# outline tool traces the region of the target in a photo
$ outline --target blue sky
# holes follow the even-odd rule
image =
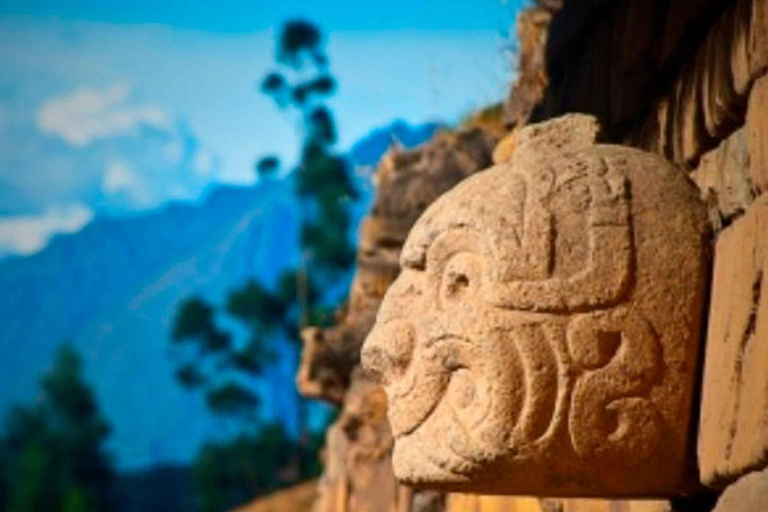
[[[0,0],[0,155],[0,254],[28,254],[41,249],[53,233],[75,231],[100,214],[126,214],[155,208],[170,200],[195,200],[216,183],[250,183],[254,181],[253,162],[261,156],[276,153],[289,165],[298,151],[294,120],[257,91],[260,79],[273,67],[274,35],[284,20],[301,16],[318,24],[328,36],[328,54],[340,87],[331,105],[337,117],[341,148],[346,148],[372,129],[401,118],[413,123],[435,120],[453,122],[477,108],[503,98],[511,78],[508,32],[518,5],[514,0],[427,0],[364,2],[347,0],[203,2],[199,0],[111,1]]]

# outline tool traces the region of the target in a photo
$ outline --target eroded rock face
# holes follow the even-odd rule
[[[687,487],[690,411],[697,356],[705,275],[707,230],[706,211],[696,189],[678,169],[657,156],[626,147],[594,144],[598,129],[593,117],[571,115],[521,130],[512,160],[470,177],[437,200],[416,223],[402,251],[402,273],[388,290],[362,353],[363,366],[380,379],[388,398],[388,416],[395,440],[393,463],[396,477],[407,484],[454,491],[559,496],[645,496],[674,494]]]
[[[515,82],[505,103],[504,114],[505,122],[508,128],[521,128],[528,122],[535,106],[542,100],[548,84],[546,69],[546,57],[545,53],[548,30],[554,13],[562,7],[562,1],[556,0],[549,2],[537,2],[538,6],[533,8],[524,9],[519,12],[516,22],[516,31],[519,43],[518,78]]]

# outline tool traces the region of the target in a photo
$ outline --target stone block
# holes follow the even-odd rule
[[[388,398],[388,417],[395,440],[393,463],[396,476],[406,484],[451,491],[496,494],[599,497],[665,496],[688,491],[690,479],[690,418],[707,268],[708,224],[698,190],[684,172],[659,156],[626,147],[594,144],[599,127],[590,116],[570,115],[521,130],[513,159],[464,180],[432,204],[414,225],[401,254],[402,271],[386,295],[362,351],[362,364],[382,383]]]
[[[451,494],[447,496],[444,512],[451,512],[552,512],[547,509],[538,498],[528,497],[518,497],[490,496],[466,494]]]
[[[733,88],[737,94],[743,96],[747,94],[753,78],[750,62],[751,44],[750,38],[751,32],[752,4],[752,0],[737,0],[734,10],[733,23],[733,31],[731,47],[731,60],[730,65],[733,82]]]
[[[662,154],[676,162],[696,165],[702,154],[743,124],[746,102],[752,83],[766,69],[759,64],[768,50],[755,51],[755,38],[764,38],[768,27],[760,28],[768,0],[736,0],[712,26],[694,54],[681,69],[663,99],[654,107],[642,127],[629,134],[626,139],[630,144]],[[624,90],[617,85],[616,90]]]
[[[721,143],[717,148],[706,153],[702,156],[698,167],[691,175],[694,181],[699,187],[702,192],[702,197],[715,208],[715,220],[729,219],[743,213],[754,199],[750,174],[750,163],[746,128],[741,128],[735,132]]]
[[[747,124],[750,160],[750,167],[753,186],[759,192],[768,192],[768,75],[761,78],[754,83],[749,100],[747,112]]]
[[[762,512],[768,510],[768,469],[761,472],[754,472],[744,476],[730,486],[723,492],[716,505],[713,512]]]
[[[675,512],[670,503],[666,501],[646,500],[609,500],[587,499],[548,499],[544,501],[545,507],[544,512]]]
[[[670,101],[668,97],[662,97],[653,108],[651,113],[640,128],[626,137],[624,144],[636,147],[661,155],[667,155],[671,154],[670,132],[669,125],[671,121],[671,116]]]
[[[768,465],[768,298],[768,195],[763,195],[750,206],[746,213],[720,234],[716,244],[704,373],[698,450],[701,479],[705,484],[718,487],[753,469]]]
[[[285,489],[275,492],[265,497],[258,498],[249,504],[232,510],[231,512],[285,512],[306,511],[313,510],[313,504],[317,498],[318,492],[318,485],[316,481],[310,481]]]
[[[701,100],[705,126],[709,136],[718,139],[723,138],[742,117],[743,107],[738,104],[743,101],[735,89],[732,65],[734,56],[736,39],[735,26],[736,5],[729,9],[713,27],[705,41],[700,48],[697,56],[698,76],[702,93]]]
[[[693,64],[684,71],[674,90],[674,112],[672,122],[672,160],[676,162],[695,162],[702,153],[709,145],[709,136],[705,122],[705,112],[704,105],[707,99],[704,95],[702,83],[707,72],[707,52],[699,51]]]
[[[708,511],[712,508],[714,501],[709,495],[704,499],[680,499],[673,502],[666,500],[616,500],[594,499],[564,498],[543,498],[508,496],[496,496],[465,494],[448,494],[446,501],[444,512],[681,512]],[[753,509],[760,512],[764,509]]]
[[[753,78],[761,76],[768,71],[768,0],[752,0],[752,8],[750,30],[750,73]]]

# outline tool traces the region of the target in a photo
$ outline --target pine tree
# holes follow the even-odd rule
[[[111,462],[102,445],[109,433],[109,427],[101,415],[91,389],[83,379],[81,358],[71,344],[64,344],[57,354],[52,369],[41,379],[42,394],[34,406],[20,406],[13,409],[9,418],[2,451],[6,478],[6,498],[5,509],[12,512],[83,511],[96,511],[109,510],[112,475]]]

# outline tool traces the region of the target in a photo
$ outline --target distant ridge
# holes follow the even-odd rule
[[[14,257],[0,261],[0,356],[5,371],[0,374],[0,415],[4,415],[10,405],[33,399],[39,379],[62,340],[72,340],[84,356],[87,377],[94,386],[101,405],[113,427],[111,446],[121,468],[137,468],[162,463],[187,463],[202,440],[226,434],[226,429],[209,415],[199,397],[181,388],[173,378],[173,365],[168,352],[168,333],[177,301],[195,292],[213,301],[221,301],[229,289],[252,277],[269,284],[281,270],[295,265],[298,234],[297,202],[290,177],[279,180],[265,180],[251,187],[217,186],[200,203],[170,203],[154,211],[125,218],[99,217],[76,234],[56,236],[42,252],[26,257]],[[395,137],[406,146],[414,146],[430,137],[438,125],[431,124],[412,127],[400,120],[386,128],[373,131],[353,147],[348,156],[352,165],[374,165]],[[265,385],[270,391],[264,405],[265,414],[279,418],[292,391],[268,385],[291,370],[289,361],[268,370]],[[360,204],[367,205],[371,186],[358,177],[364,196]],[[354,209],[356,217],[362,216],[364,205]]]

